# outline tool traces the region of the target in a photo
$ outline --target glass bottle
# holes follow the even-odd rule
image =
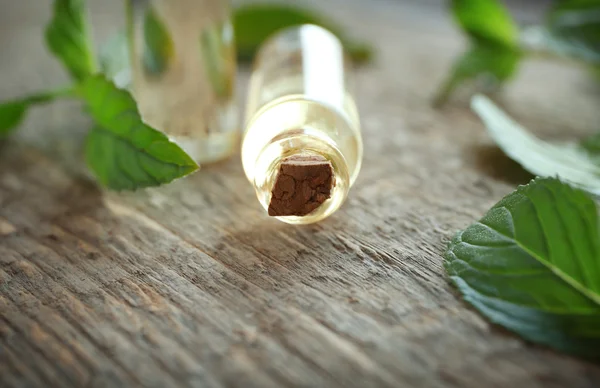
[[[132,75],[131,88],[143,119],[150,125],[168,135],[199,163],[213,162],[231,155],[238,143],[239,135],[234,93],[236,65],[233,30],[230,18],[229,2],[225,0],[128,0],[128,34]]]
[[[257,54],[251,79],[246,115],[246,126],[242,147],[242,160],[245,174],[254,187],[260,203],[272,215],[285,222],[293,224],[308,224],[324,219],[337,210],[343,203],[360,170],[363,148],[358,115],[354,100],[349,93],[349,62],[345,57],[341,43],[332,33],[320,27],[312,25],[303,25],[282,30],[266,42]],[[282,214],[272,209],[275,194],[279,195],[276,199],[293,196],[303,189],[311,200],[321,202],[324,191],[311,193],[311,187],[298,186],[298,176],[292,180],[293,187],[276,188],[284,171],[282,167],[291,159],[320,160],[330,164],[333,177],[328,199],[306,214]],[[312,174],[301,169],[300,174]]]

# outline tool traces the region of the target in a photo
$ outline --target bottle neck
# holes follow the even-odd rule
[[[262,171],[266,173],[256,175],[253,183],[259,200],[263,207],[268,211],[274,188],[284,160],[288,160],[292,157],[308,158],[313,157],[328,161],[331,165],[332,177],[332,184],[329,197],[310,213],[302,216],[276,216],[279,220],[292,224],[307,224],[319,221],[334,213],[343,203],[347,196],[350,185],[350,178],[346,161],[339,149],[320,136],[306,133],[306,131],[296,131],[292,130],[270,142],[260,153],[256,161],[255,171]]]

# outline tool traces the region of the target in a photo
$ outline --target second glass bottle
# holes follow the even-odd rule
[[[127,0],[127,23],[132,73],[132,90],[143,118],[148,124],[168,135],[199,163],[213,162],[229,156],[238,144],[238,125],[234,97],[235,75],[236,70],[234,36],[230,18],[229,2],[225,0]]]

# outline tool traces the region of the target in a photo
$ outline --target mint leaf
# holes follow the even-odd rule
[[[52,52],[65,66],[74,79],[80,80],[96,71],[95,60],[93,54],[91,40],[88,29],[88,23],[86,15],[85,4],[84,0],[54,0],[53,17],[46,30],[46,41],[48,46]]]
[[[468,34],[471,39],[480,44],[487,42],[508,47],[515,47],[518,39],[518,29],[505,7],[498,0],[452,0],[452,11],[455,18],[464,31]]]
[[[35,95],[29,97],[0,104],[0,139],[8,135],[10,131],[21,123],[27,111],[31,105],[46,103],[52,100],[53,96],[49,94],[41,94]]]
[[[80,80],[95,71],[95,65],[88,30],[87,19],[85,13],[85,4],[83,0],[55,0],[53,4],[53,17],[46,29],[46,42],[51,51],[65,66],[73,78]],[[37,94],[24,98],[0,104],[0,138],[4,137],[22,121],[27,111],[32,105],[46,103],[57,97],[71,94],[73,90],[61,90]]]
[[[488,132],[495,142],[509,157],[517,162],[534,175],[545,176],[557,176],[566,181],[596,195],[600,195],[600,164],[576,143],[552,144],[539,139],[522,127],[501,110],[488,98],[481,95],[477,95],[473,97],[471,105],[473,110],[478,114],[486,126]]]
[[[86,78],[80,86],[79,93],[86,101],[88,110],[96,125],[87,138],[86,147],[86,157],[88,165],[103,185],[116,190],[131,190],[166,183],[197,170],[198,166],[186,153],[162,133],[143,123],[141,119],[135,102],[127,91],[118,89],[101,75]]]
[[[521,38],[524,47],[529,51],[540,54],[550,54],[573,58],[592,64],[592,70],[600,65],[600,0],[568,0],[556,3],[547,14],[546,22],[542,25],[536,25],[528,27],[523,31]]]
[[[59,97],[71,96],[73,92],[71,89],[63,89],[35,94],[27,97],[6,102],[0,104],[0,139],[5,137],[17,126],[22,122],[29,108],[35,105],[48,103]]]
[[[595,65],[597,66],[593,66],[590,70],[593,76],[596,80],[600,82],[600,65]]]
[[[501,325],[528,340],[581,356],[600,359],[600,242],[597,209],[593,200],[583,192],[552,178],[538,178],[525,186],[521,186],[492,207],[482,219],[457,234],[451,242],[445,255],[445,267],[451,279],[467,301],[494,323]]]
[[[448,77],[434,98],[434,105],[442,105],[459,85],[469,80],[486,77],[498,85],[510,78],[516,70],[521,58],[521,54],[518,44],[518,29],[505,8],[496,0],[452,0],[452,7],[453,15],[459,24],[469,37],[471,42],[471,48],[456,61]]]
[[[156,76],[162,74],[170,64],[174,58],[175,53],[173,41],[166,26],[157,14],[152,6],[148,6],[146,10],[144,21],[143,30],[144,43],[143,60],[144,69],[150,75]]]
[[[596,134],[589,137],[583,140],[580,145],[590,154],[590,156],[597,158],[600,157],[600,133],[596,133]]]
[[[342,42],[350,56],[357,64],[368,61],[372,55],[372,50],[370,46],[364,43],[356,42],[346,37],[341,28],[331,21],[311,10],[298,7],[279,4],[251,4],[234,9],[233,22],[239,61],[251,61],[260,46],[267,38],[280,29],[301,24],[314,24],[326,28],[337,36]]]
[[[550,34],[559,51],[563,51],[567,54],[595,63],[600,63],[600,1],[596,0],[570,0],[560,2],[555,5],[549,13],[546,24],[546,27]]]
[[[514,73],[518,65],[521,58],[521,52],[513,48],[490,44],[474,44],[470,50],[466,52],[456,61],[449,77],[442,86],[434,100],[434,105],[438,106],[444,103],[449,97],[456,87],[465,81],[476,78],[485,77],[488,82],[493,85],[498,85],[510,78]]]

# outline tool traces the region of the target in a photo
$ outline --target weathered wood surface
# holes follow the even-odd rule
[[[458,101],[440,111],[429,108],[428,101],[464,42],[438,1],[334,1],[318,3],[354,29],[354,33],[378,43],[378,61],[358,72],[358,101],[363,119],[366,150],[363,171],[344,208],[325,222],[309,227],[294,227],[266,218],[244,177],[237,157],[165,187],[127,195],[104,194],[81,172],[78,143],[89,124],[76,103],[59,104],[34,111],[17,136],[3,144],[0,151],[0,387],[228,386],[233,387],[599,387],[600,367],[526,343],[485,321],[459,299],[445,278],[441,255],[448,239],[529,176],[493,148],[479,121]],[[548,138],[567,138],[593,132],[600,121],[599,90],[589,85],[585,73],[556,64],[529,62],[503,95],[506,107],[524,123]],[[49,85],[60,85],[67,77],[44,51],[40,35],[49,14],[50,0],[0,0],[0,98],[10,98]],[[118,0],[91,0],[97,36],[102,39],[120,24]],[[518,13],[522,21],[535,20],[535,5]]]

